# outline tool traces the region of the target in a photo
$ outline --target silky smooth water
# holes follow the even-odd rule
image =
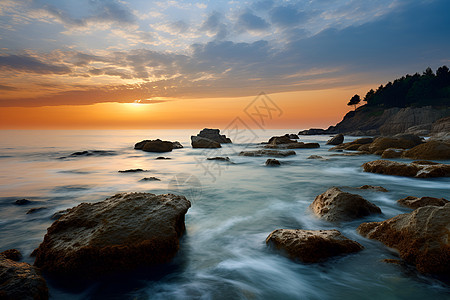
[[[85,286],[63,286],[51,279],[48,282],[52,299],[450,299],[450,288],[437,279],[418,274],[414,268],[384,263],[382,259],[398,257],[395,251],[376,241],[368,240],[358,235],[355,230],[360,223],[368,221],[380,221],[411,210],[398,206],[396,200],[408,196],[426,196],[450,198],[450,178],[418,179],[364,173],[360,166],[365,162],[379,158],[375,156],[331,156],[325,143],[329,136],[301,136],[303,142],[320,142],[320,149],[296,149],[297,156],[281,158],[282,166],[273,168],[263,166],[267,157],[244,157],[236,155],[242,150],[258,149],[260,144],[226,144],[220,150],[191,149],[189,137],[200,130],[37,131],[0,131],[0,251],[17,247],[24,255],[24,261],[33,263],[29,255],[39,244],[52,222],[51,217],[55,212],[86,202],[96,202],[120,192],[180,193],[193,203],[186,216],[187,231],[181,242],[181,248],[174,262],[158,270],[143,270],[109,277]],[[279,228],[320,229],[338,229],[346,236],[361,243],[366,249],[356,254],[334,258],[318,264],[296,263],[267,248],[264,240],[271,231]],[[309,203],[331,186],[338,186],[349,192],[358,193],[381,208],[383,214],[337,225],[320,220],[313,216],[308,209]],[[185,148],[162,154],[142,152],[132,149],[135,142],[156,138],[181,142]],[[270,136],[296,132],[292,130],[257,130],[250,133],[260,142],[267,141]],[[98,150],[113,151],[108,155],[66,158],[71,153],[83,150]],[[384,186],[389,193],[353,189],[364,184]],[[229,156],[232,163],[205,160],[214,156]],[[13,205],[14,201],[23,198],[34,200],[33,204],[22,206]],[[118,170],[141,168],[149,171],[144,173],[118,173]],[[141,182],[142,177],[159,177],[161,181]],[[322,156],[328,160],[311,160],[306,158],[313,154]],[[32,207],[47,208],[31,214],[25,214]],[[155,160],[157,156],[171,157],[171,160]]]

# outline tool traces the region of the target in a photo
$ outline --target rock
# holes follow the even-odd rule
[[[121,193],[97,203],[83,203],[75,207],[56,221],[49,227],[42,243],[33,253],[36,257],[34,265],[51,274],[61,276],[76,277],[80,276],[93,278],[106,274],[166,263],[174,257],[179,248],[179,240],[185,230],[184,217],[191,204],[185,197],[171,194],[159,195],[147,193]]]
[[[404,150],[405,149],[401,149],[389,148],[385,150],[384,150],[381,156],[383,158],[399,158],[401,157]]]
[[[49,295],[47,285],[45,281],[36,268],[24,262],[17,262],[6,257],[0,254],[0,299],[18,299],[31,300],[36,299],[41,300],[48,299]]]
[[[207,139],[212,140],[216,142],[221,144],[224,143],[232,143],[232,141],[224,135],[220,135],[220,130],[218,129],[213,129],[203,128],[205,129],[201,130],[199,134],[197,134],[198,137],[202,137]]]
[[[299,136],[296,134],[286,134],[284,135],[290,139],[299,139]]]
[[[417,159],[422,159],[445,160],[450,160],[450,143],[443,142],[434,140],[432,140],[422,144],[414,147],[414,148],[407,150],[403,152],[402,157],[406,158]]]
[[[336,187],[332,187],[320,195],[318,195],[310,206],[310,209],[318,216],[328,221],[335,222],[348,221],[373,214],[380,214],[381,210],[379,207],[366,200],[359,195],[345,192]]]
[[[365,172],[377,173],[380,174],[402,176],[422,178],[443,177],[450,177],[450,165],[436,163],[430,162],[417,161],[410,163],[404,163],[392,161],[384,160],[378,160],[374,161],[368,162],[362,165]]]
[[[337,230],[311,230],[289,229],[278,229],[270,233],[266,240],[266,244],[271,246],[286,253],[288,257],[294,260],[298,260],[305,263],[313,263],[325,260],[325,259],[336,256],[345,254],[354,253],[362,250],[363,246],[356,242],[349,239],[344,236]]]
[[[370,144],[364,144],[360,145],[357,149],[357,151],[369,153],[369,150]]]
[[[62,216],[68,213],[70,209],[64,209],[66,210],[61,210],[56,212],[52,215],[50,219],[52,220],[56,220],[60,218]]]
[[[341,144],[329,149],[329,151],[342,150],[359,150],[362,146],[367,145],[373,142],[374,140],[374,138],[360,138],[350,142]],[[368,147],[367,149],[364,151],[368,151]]]
[[[368,185],[364,185],[360,187],[357,189],[368,190],[375,190],[381,192],[388,192],[388,190],[381,186],[374,186]]]
[[[369,148],[369,152],[372,153],[377,153],[377,151],[381,151],[381,153],[385,150],[389,148],[402,149],[408,149],[413,147],[416,146],[421,143],[421,141],[418,143],[414,140],[412,138],[410,139],[398,137],[378,137],[370,144]]]
[[[424,124],[412,126],[407,129],[406,129],[405,133],[408,134],[413,134],[419,136],[426,136],[430,134],[432,125],[431,123],[427,123],[429,124]]]
[[[41,211],[47,209],[47,207],[34,207],[36,208],[32,208],[28,210],[26,214],[30,214],[35,213],[39,211]]]
[[[160,156],[162,157],[157,157],[156,160],[169,160],[172,158],[166,157],[164,157]]]
[[[19,199],[17,200],[13,203],[20,206],[29,204],[33,202],[33,201],[26,199]]]
[[[161,181],[159,178],[155,177],[146,177],[144,178],[143,178],[139,181]]]
[[[344,139],[344,135],[343,134],[339,134],[335,136],[329,140],[328,141],[326,144],[331,145],[339,145],[343,143]]]
[[[295,143],[297,142],[292,140],[288,137],[284,136],[274,136],[269,139],[268,144],[273,145],[286,144]]]
[[[147,170],[145,170],[138,168],[139,169],[134,169],[120,170],[117,172],[122,173],[132,173],[143,172],[147,172]]]
[[[328,134],[326,130],[322,129],[310,128],[312,129],[304,130],[299,132],[298,135],[315,135]]]
[[[75,152],[71,154],[67,157],[60,157],[60,159],[72,158],[76,157],[87,156],[109,156],[116,155],[116,152],[114,151],[96,150],[84,150],[86,151],[81,151]]]
[[[357,231],[362,235],[370,239],[375,239],[381,242],[387,246],[398,250],[400,257],[407,262],[415,265],[419,272],[424,273],[450,275],[450,247],[448,237],[450,226],[450,202],[443,206],[427,206],[419,208],[410,213],[402,214],[387,220],[380,222],[363,223],[358,227]]]
[[[352,153],[347,153],[333,154],[329,155],[332,157],[337,156],[353,156],[366,155],[369,153],[365,152],[356,152]],[[338,150],[338,152],[341,151],[343,150]]]
[[[223,161],[229,162],[230,160],[230,158],[228,157],[210,157],[212,158],[207,158],[207,160],[210,160]]]
[[[191,144],[193,148],[221,148],[221,144],[220,143],[213,140],[197,136],[191,136]]]
[[[22,257],[22,255],[19,250],[15,249],[10,249],[5,251],[4,251],[0,253],[0,256],[2,256],[7,259],[9,259],[15,261],[19,261]]]
[[[155,139],[157,140],[145,140],[135,144],[134,149],[138,150],[142,150],[148,152],[155,152],[159,153],[166,152],[170,152],[174,149],[174,145],[172,142],[168,141],[163,141],[159,139]]]
[[[437,120],[433,123],[431,129],[431,133],[432,135],[436,135],[440,133],[450,133],[450,116],[449,116]]]
[[[276,159],[267,159],[265,163],[266,166],[279,166],[282,164]]]
[[[316,155],[312,155],[307,158],[308,159],[323,159],[323,157],[321,156]]]
[[[449,201],[443,198],[425,197],[418,197],[408,196],[408,197],[397,200],[397,203],[401,205],[412,209],[416,209],[420,207],[429,206],[443,206],[448,203],[449,203]]]
[[[318,148],[321,146],[317,143],[308,143],[298,142],[292,141],[291,143],[283,144],[269,144],[265,146],[265,148],[276,149],[307,149]]]
[[[184,148],[180,142],[176,141],[174,142],[172,142],[173,149],[179,149]]]
[[[284,151],[274,150],[270,150],[262,149],[264,150],[247,151],[243,151],[239,153],[239,156],[246,156],[259,157],[264,156],[283,157],[288,157],[286,156],[296,155],[295,151]]]

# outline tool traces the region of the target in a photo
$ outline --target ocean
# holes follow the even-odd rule
[[[374,155],[352,156],[330,156],[327,136],[301,136],[301,141],[320,143],[319,149],[295,149],[297,155],[279,159],[283,164],[279,167],[265,167],[264,163],[267,157],[245,157],[236,155],[241,151],[257,149],[272,136],[294,133],[299,130],[249,130],[239,133],[238,142],[226,144],[219,150],[190,148],[190,136],[198,133],[199,129],[186,130],[0,130],[0,251],[15,248],[22,252],[25,262],[33,263],[30,253],[41,243],[54,213],[84,202],[98,202],[120,192],[176,193],[184,195],[193,203],[186,216],[186,233],[181,240],[181,248],[173,263],[151,274],[141,271],[112,276],[82,287],[61,285],[53,280],[48,281],[51,299],[450,299],[450,288],[435,278],[417,273],[413,267],[384,263],[382,259],[397,259],[396,252],[375,241],[364,238],[354,231],[361,222],[381,221],[412,210],[397,205],[396,200],[409,196],[425,196],[450,198],[450,178],[419,179],[364,173],[360,166],[365,162],[380,158]],[[267,248],[265,240],[271,231],[282,228],[295,229],[338,229],[346,236],[362,244],[366,248],[359,253],[330,259],[316,264],[297,263]],[[381,208],[382,214],[339,224],[328,223],[313,216],[308,208],[314,198],[334,185],[348,192],[357,193]],[[141,140],[157,138],[179,142],[185,147],[168,153],[151,153],[134,150],[133,145]],[[353,188],[368,184],[388,188],[388,193]],[[16,206],[13,201],[23,198],[33,200],[32,205]],[[206,157],[228,156],[231,162],[207,161]],[[73,152],[98,150],[89,156],[70,156]],[[144,173],[121,173],[117,171],[138,168],[148,171]],[[158,177],[160,181],[139,181],[144,177]],[[328,160],[307,159],[310,155],[320,155]],[[27,215],[29,209],[35,207],[44,208]],[[170,157],[170,160],[156,160],[158,156]],[[346,136],[346,142],[357,138]]]

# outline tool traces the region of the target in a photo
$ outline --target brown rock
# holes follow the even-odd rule
[[[263,156],[282,157],[290,156],[292,155],[296,155],[295,151],[286,151],[274,150],[270,150],[262,149],[264,150],[247,151],[243,151],[239,153],[239,156],[248,156],[259,157]]]
[[[220,130],[218,129],[214,129],[204,128],[204,129],[200,131],[197,135],[199,137],[206,138],[206,139],[214,141],[221,144],[224,143],[232,143],[232,141],[224,135],[220,135]]]
[[[370,145],[369,148],[369,152],[374,153],[378,151],[383,151],[389,148],[404,149],[408,149],[418,145],[417,140],[416,140],[408,136],[408,138],[396,137],[379,137],[374,140]]]
[[[0,255],[0,299],[8,299],[41,300],[48,299],[49,295],[47,286],[45,281],[36,268],[24,262],[17,262],[7,258],[3,255]]]
[[[318,216],[328,221],[334,222],[347,221],[363,217],[372,214],[381,213],[381,209],[377,206],[366,200],[359,195],[345,192],[336,187],[332,187],[320,195],[318,195],[310,206],[310,209]]]
[[[267,159],[265,163],[266,166],[279,166],[282,164],[276,159]]]
[[[207,138],[196,136],[191,136],[191,144],[193,148],[221,148],[221,144],[218,142]]]
[[[404,150],[402,149],[389,148],[385,150],[384,150],[381,156],[383,158],[399,158],[401,157]]]
[[[406,158],[417,159],[422,159],[445,160],[450,160],[450,144],[442,141],[431,140],[423,144],[416,146],[413,148],[405,151],[402,156]]]
[[[408,196],[408,197],[401,199],[397,200],[397,203],[401,205],[412,209],[416,209],[420,207],[429,206],[443,206],[447,203],[449,203],[449,201],[443,198],[425,197],[418,197]]]
[[[360,234],[370,239],[375,239],[380,241],[387,246],[398,250],[401,258],[407,262],[415,265],[419,272],[446,275],[450,275],[450,245],[448,237],[450,229],[450,202],[443,206],[427,206],[419,208],[410,213],[402,214],[387,220],[380,222],[364,223],[359,226],[357,230]]]
[[[307,158],[308,159],[323,159],[323,157],[318,155],[312,155]]]
[[[320,148],[320,145],[317,143],[310,143],[296,142],[292,142],[294,143],[282,144],[269,144],[265,146],[265,148],[276,149],[305,149]]]
[[[344,139],[344,135],[342,134],[338,134],[332,138],[329,140],[328,140],[326,144],[331,145],[339,145],[343,143]]]
[[[274,136],[269,139],[268,144],[276,145],[283,144],[296,143],[296,141],[291,140],[289,137],[285,136]]]
[[[380,174],[402,176],[422,178],[443,177],[450,177],[450,165],[436,163],[430,162],[424,162],[418,161],[410,163],[404,163],[386,160],[378,160],[374,161],[368,162],[362,165],[365,172],[377,173]]]
[[[374,186],[368,185],[364,185],[360,187],[357,189],[368,190],[375,190],[381,192],[388,192],[388,190],[381,186]]]
[[[363,249],[362,245],[345,237],[337,230],[311,230],[289,229],[278,229],[269,234],[265,243],[273,247],[286,253],[288,257],[294,260],[298,260],[305,263],[313,263],[321,261],[334,256],[358,252]]]
[[[15,249],[11,249],[4,251],[0,253],[0,256],[2,256],[5,258],[15,261],[19,261],[22,257],[22,255],[19,250]]]
[[[173,150],[171,149],[174,149],[173,143],[169,141],[163,141],[159,139],[155,139],[157,140],[145,140],[138,143],[136,143],[134,148],[137,150],[142,150],[148,152],[155,152],[159,153],[164,152],[169,152]]]
[[[179,239],[185,230],[184,217],[191,203],[184,197],[171,194],[157,195],[146,193],[121,193],[97,203],[83,203],[69,210],[67,214],[62,216],[49,227],[43,241],[33,254],[36,256],[35,265],[48,273],[60,276],[73,276],[94,277],[109,273],[131,270],[139,267],[165,263],[171,260],[179,249]]]

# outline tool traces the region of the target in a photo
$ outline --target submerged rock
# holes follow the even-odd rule
[[[269,144],[265,146],[265,148],[278,149],[307,149],[318,148],[321,146],[317,143],[309,143],[297,142],[293,141],[292,143],[282,144]]]
[[[402,157],[406,158],[417,159],[422,159],[445,160],[450,160],[450,143],[445,142],[441,141],[431,140],[425,143],[414,147],[414,148],[407,150],[403,152]]]
[[[387,246],[398,250],[401,258],[407,262],[415,265],[419,272],[444,275],[450,275],[450,246],[448,236],[450,229],[450,202],[443,206],[427,206],[419,208],[410,213],[402,214],[387,220],[380,222],[363,223],[358,227],[357,231],[362,235],[370,239],[375,239],[381,242]]]
[[[368,148],[370,144],[374,141],[374,138],[359,138],[351,142],[341,144],[329,149],[329,151],[342,150],[360,150],[362,146],[366,145],[367,149],[363,150],[368,152]]]
[[[432,162],[424,161],[417,161],[410,163],[404,163],[386,160],[378,160],[374,161],[368,162],[362,165],[365,172],[377,173],[380,174],[401,176],[421,178],[444,177],[450,176],[450,165],[436,163]]]
[[[13,259],[9,259],[9,254],[4,255],[5,252],[0,253],[0,299],[43,300],[49,297],[47,285],[40,273],[36,268],[27,263],[21,262],[17,262]]]
[[[26,214],[30,214],[34,213],[47,209],[47,207],[34,207],[36,208],[32,208],[28,210]]]
[[[156,177],[146,177],[144,178],[143,178],[139,181],[160,181],[162,180]]]
[[[214,141],[221,144],[224,143],[232,143],[232,141],[224,135],[220,135],[220,130],[218,129],[214,129],[204,128],[204,129],[200,131],[197,135],[199,137],[206,138],[206,139]]]
[[[388,190],[381,186],[374,186],[368,185],[364,185],[360,187],[357,189],[368,190],[375,190],[381,192],[388,192]]]
[[[169,141],[163,141],[159,139],[155,139],[157,140],[144,140],[135,144],[134,149],[149,152],[158,152],[156,153],[168,152],[172,151],[174,148],[174,143],[173,143]]]
[[[207,138],[196,136],[191,136],[191,142],[192,148],[221,148],[221,144],[218,142]]]
[[[344,139],[344,135],[342,134],[338,134],[332,138],[329,140],[328,140],[326,144],[331,145],[339,145],[343,143]]]
[[[158,195],[147,193],[121,193],[97,203],[83,203],[71,209],[49,227],[42,243],[33,253],[36,257],[34,265],[51,274],[66,276],[80,276],[93,278],[105,274],[134,269],[138,267],[150,266],[169,262],[175,255],[179,248],[179,240],[185,230],[184,217],[191,204],[185,197],[171,194]]]
[[[13,203],[20,206],[29,204],[33,202],[34,201],[32,201],[28,199],[19,199],[17,200]]]
[[[86,151],[81,151],[75,152],[66,157],[60,157],[60,159],[73,158],[87,156],[110,156],[118,154],[114,151],[100,150],[84,150]]]
[[[308,159],[323,159],[323,157],[318,155],[312,155],[307,158]]]
[[[313,263],[325,260],[326,259],[335,256],[357,252],[363,249],[362,245],[345,237],[337,230],[311,230],[289,229],[278,229],[269,234],[265,243],[285,252],[289,258],[307,263]]]
[[[332,187],[325,192],[317,196],[309,208],[318,216],[328,221],[334,222],[347,221],[359,218],[373,214],[380,214],[381,210],[379,207],[368,201],[359,195],[345,192],[336,187]]]
[[[228,157],[209,157],[211,158],[207,158],[207,160],[211,160],[220,161],[230,162],[230,158]]]
[[[269,139],[268,144],[274,145],[285,144],[296,143],[296,141],[291,140],[289,137],[285,136],[274,136]]]
[[[443,206],[448,203],[449,203],[449,201],[443,198],[425,197],[418,197],[408,196],[408,197],[397,200],[397,203],[401,205],[412,209],[416,209],[420,207],[429,206]]]
[[[282,164],[276,159],[267,159],[265,163],[266,166],[279,166]]]
[[[134,169],[120,170],[117,172],[122,173],[132,173],[143,172],[147,172],[147,170],[145,170],[138,168],[139,169]]]
[[[165,157],[159,156],[161,157],[157,157],[156,160],[169,160],[173,158]]]
[[[284,151],[274,150],[270,150],[262,149],[264,150],[247,151],[243,151],[239,153],[239,156],[249,156],[256,157],[267,156],[280,157],[284,157],[294,155],[296,155],[295,151]]]

